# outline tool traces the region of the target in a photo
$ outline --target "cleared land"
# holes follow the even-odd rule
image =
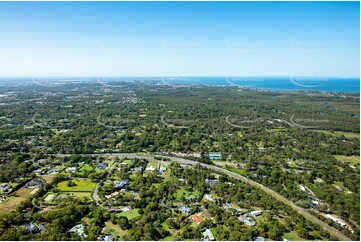
[[[15,193],[19,196],[12,197],[8,197],[8,199],[2,203],[0,205],[0,214],[3,213],[9,213],[12,211],[16,211],[16,207],[22,202],[26,200],[27,198],[31,196],[30,192],[32,191],[31,189],[23,188],[21,188]]]
[[[330,135],[337,136],[338,136],[338,137],[343,135],[347,138],[360,138],[360,134],[358,133],[343,132],[339,131],[333,131],[319,130],[315,130],[313,131],[319,132]]]
[[[292,232],[287,233],[283,235],[283,238],[288,240],[291,241],[303,241],[305,240],[298,236],[298,235],[296,231],[292,231]]]
[[[127,212],[122,212],[117,215],[120,216],[124,216],[128,218],[128,220],[139,218],[141,216],[138,212],[139,209],[133,209]]]
[[[360,156],[352,156],[338,155],[334,155],[335,158],[340,161],[349,163],[351,165],[356,165],[360,164]]]
[[[64,181],[58,184],[58,189],[62,192],[93,192],[94,188],[95,190],[96,183],[95,183],[90,180],[84,179],[82,179],[78,178],[80,179],[75,179],[71,180],[75,183],[75,186],[67,186],[68,181]]]
[[[114,238],[118,236],[122,236],[126,234],[128,232],[125,230],[121,229],[118,225],[114,224],[109,221],[107,222],[106,223],[106,227],[104,229],[104,234],[109,234],[113,236]]]

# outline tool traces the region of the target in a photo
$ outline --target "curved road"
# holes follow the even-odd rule
[[[331,234],[337,237],[343,241],[351,241],[351,239],[344,235],[334,228],[330,226],[313,215],[303,208],[296,205],[281,195],[259,183],[245,177],[241,175],[234,173],[223,168],[186,159],[175,157],[159,155],[152,155],[133,153],[106,153],[102,154],[92,154],[95,155],[112,155],[120,157],[128,157],[149,159],[150,158],[154,158],[154,156],[168,158],[179,163],[195,166],[193,165],[200,165],[207,168],[227,175],[259,188],[268,194],[272,196],[285,204],[289,206],[294,210],[310,221],[319,225]]]

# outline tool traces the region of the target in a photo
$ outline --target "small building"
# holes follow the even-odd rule
[[[251,211],[249,214],[249,215],[254,216],[258,216],[262,215],[262,211],[260,210],[254,210],[256,211]]]
[[[220,182],[216,179],[205,179],[205,182],[212,186],[218,185],[219,183]]]
[[[0,184],[0,190],[6,192],[10,189],[10,188],[9,184],[5,183],[1,183],[3,184]]]
[[[159,169],[159,173],[162,174],[166,172],[168,170],[164,167],[160,167]]]
[[[214,197],[208,194],[207,193],[204,197],[205,200],[210,201],[214,201]]]
[[[300,190],[305,191],[306,191],[305,187],[301,185],[299,185]]]
[[[100,162],[102,163],[98,163],[96,166],[97,168],[101,170],[105,170],[108,166],[109,165],[105,162]]]
[[[121,209],[123,212],[127,212],[131,210],[131,208],[132,207],[129,206],[125,207]]]
[[[196,196],[192,194],[188,196],[183,197],[187,200],[195,200],[196,198]]]
[[[140,172],[144,170],[143,169],[142,167],[134,167],[136,168],[131,168],[131,172],[130,173],[136,172]]]
[[[221,160],[222,156],[221,158],[221,153],[219,152],[209,152],[208,155],[210,160],[212,161],[217,160]]]
[[[76,171],[76,167],[68,167],[66,170],[66,172],[69,172],[74,173]]]
[[[102,235],[98,237],[98,240],[101,241],[114,241],[114,238],[110,235],[108,235],[104,236]]]
[[[314,205],[318,205],[320,203],[316,200],[312,200],[311,204],[312,203]]]
[[[180,209],[182,212],[189,213],[191,209],[190,207],[185,206],[181,206]]]
[[[148,167],[144,170],[147,172],[150,172],[155,171],[155,168],[152,166]]]
[[[105,195],[105,198],[109,199],[118,195],[119,195],[119,191],[115,191],[117,192],[114,192],[109,195]]]
[[[223,205],[223,207],[227,212],[228,210],[234,208],[229,204],[227,203]]]
[[[194,215],[192,216],[191,217],[192,221],[198,224],[199,224],[203,221],[198,215]]]
[[[252,219],[246,216],[240,215],[238,218],[240,221],[244,223],[248,226],[252,226],[256,225],[256,222]]]
[[[203,234],[203,240],[206,241],[214,241],[215,239],[213,235],[213,234],[210,229],[206,229],[204,233]]]
[[[84,230],[84,225],[82,224],[77,224],[79,225],[75,225],[71,230],[70,228],[69,232],[74,232],[78,234],[78,235],[83,237],[83,236],[85,237],[86,236]]]
[[[41,231],[45,230],[44,226],[40,224],[39,225],[32,222],[27,222],[29,223],[25,223],[24,225],[27,230],[32,233],[37,233]]]
[[[55,174],[59,172],[61,170],[58,168],[53,168],[49,170],[48,169],[47,174]]]
[[[115,181],[114,183],[115,187],[120,188],[122,188],[126,186],[127,184],[128,186],[128,180],[122,180],[118,181]]]
[[[31,189],[37,188],[39,187],[43,187],[44,183],[40,180],[33,180],[35,181],[31,181],[27,183],[25,187]]]

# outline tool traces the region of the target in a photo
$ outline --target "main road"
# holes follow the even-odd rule
[[[294,210],[310,221],[317,224],[327,231],[331,234],[337,237],[343,241],[351,241],[351,239],[344,235],[334,228],[330,226],[313,215],[303,208],[296,205],[281,195],[267,187],[261,184],[241,175],[237,174],[225,169],[220,167],[199,162],[187,159],[176,157],[167,156],[161,155],[154,155],[138,153],[104,153],[102,154],[93,154],[91,155],[112,156],[135,158],[145,159],[154,158],[154,156],[168,158],[174,161],[182,164],[194,166],[197,165],[225,174],[231,177],[235,178],[251,185],[259,188],[268,194],[272,196],[285,204],[289,206]],[[66,154],[62,154],[63,156],[67,156]]]

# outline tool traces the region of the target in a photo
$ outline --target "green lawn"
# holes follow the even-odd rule
[[[92,166],[88,164],[84,164],[84,166],[79,170],[82,171],[91,171],[95,168],[93,167]]]
[[[330,135],[336,136],[340,137],[339,136],[343,135],[347,138],[358,138],[358,139],[360,138],[360,134],[358,133],[345,132],[337,131],[318,130],[314,130],[314,131],[319,132]]]
[[[350,163],[350,165],[358,165],[360,162],[360,156],[352,156],[338,155],[334,155],[335,158],[340,161]]]
[[[292,232],[284,234],[283,237],[283,238],[288,240],[291,241],[301,241],[305,240],[303,239],[302,238],[298,236],[296,231],[292,231]]]
[[[77,185],[69,187],[67,185],[67,181],[64,181],[58,184],[57,187],[61,192],[93,192],[94,188],[95,190],[96,183],[92,182],[91,180],[78,178],[79,179],[75,179],[71,180]]]
[[[114,238],[118,236],[120,236],[120,237],[127,234],[127,231],[120,228],[118,225],[114,224],[113,224],[109,221],[107,222],[106,223],[106,227],[104,229],[104,234],[109,234],[113,236]]]
[[[186,188],[184,187],[180,187],[175,193],[174,195],[176,200],[180,202],[183,201],[184,197],[184,196],[188,196],[193,195],[197,197],[199,197],[199,194],[195,191],[191,192],[186,190]]]
[[[77,170],[76,174],[79,175],[84,175],[85,171],[92,171],[94,169],[91,165],[87,164],[83,164],[85,165],[79,163],[79,165],[81,168]]]
[[[239,174],[245,176],[247,175],[246,171],[242,169],[232,168],[228,168],[229,171]]]
[[[122,212],[117,215],[120,216],[124,216],[128,218],[128,220],[139,218],[141,215],[138,213],[139,209],[133,209],[127,212]]]

